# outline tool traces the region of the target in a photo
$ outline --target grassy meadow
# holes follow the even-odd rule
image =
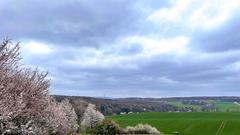
[[[169,113],[155,112],[149,112],[145,113],[135,113],[131,114],[123,115],[110,116],[109,118],[119,123],[121,127],[132,126],[137,124],[138,123],[147,123],[151,125],[156,127],[159,130],[165,134],[171,134],[175,131],[177,131],[182,135],[235,135],[240,134],[240,112],[173,112]]]
[[[240,104],[235,102],[224,102],[218,101],[220,102],[216,102],[216,106],[218,109],[218,111],[225,112],[240,112]]]
[[[207,100],[205,101],[213,104],[214,104],[215,107],[217,112],[240,112],[240,104],[237,102],[231,102],[221,101]],[[190,107],[194,109],[194,111],[200,112],[202,111],[201,108],[203,106],[199,105],[185,104],[184,104],[180,101],[169,101],[165,103],[181,108]]]

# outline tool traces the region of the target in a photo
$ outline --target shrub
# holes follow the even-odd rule
[[[74,133],[77,132],[78,128],[79,127],[77,122],[78,118],[76,113],[73,107],[69,102],[70,101],[66,99],[64,100],[60,103],[60,107],[61,106],[63,112],[65,113],[67,119],[67,123],[64,124],[67,125],[68,129],[69,134],[70,133]]]
[[[65,100],[60,103],[53,101],[55,102],[51,102],[51,104],[47,107],[46,112],[47,110],[46,117],[44,117],[48,119],[46,119],[48,130],[48,134],[64,135],[76,132],[78,128],[77,121],[77,117],[75,112],[72,108],[72,107],[68,101],[69,100]]]
[[[82,127],[91,129],[95,127],[99,124],[104,120],[104,117],[102,113],[96,110],[95,105],[91,104],[89,104],[84,113],[82,119],[81,125]]]
[[[138,124],[134,127],[129,126],[127,127],[126,128],[127,133],[132,134],[160,134],[160,133],[156,128],[151,126],[152,125],[144,124]]]
[[[50,100],[49,89],[49,84],[50,86],[49,80],[45,79],[48,73],[39,72],[37,69],[33,71],[29,69],[21,67],[19,63],[20,57],[19,49],[19,45],[14,45],[8,40],[4,40],[0,45],[0,117],[1,115],[0,132],[2,134],[20,134],[26,131],[27,129],[32,130],[39,130],[43,129],[41,122],[43,122],[41,119],[45,113],[43,113]]]
[[[103,121],[103,122],[99,124],[93,129],[91,133],[97,135],[114,135],[119,134],[121,133],[121,129],[118,124],[111,120],[106,119],[104,120]]]
[[[28,68],[23,67],[20,63],[20,59],[19,44],[13,45],[10,40],[4,40],[0,45],[0,134],[3,134],[34,135],[36,134],[41,135],[53,134],[64,135],[70,132],[74,131],[72,127],[75,120],[73,110],[69,109],[72,107],[65,107],[69,104],[60,104],[55,102],[51,97],[49,93],[50,80],[46,79],[47,73],[36,70],[32,70]],[[67,114],[71,111],[70,115]]]

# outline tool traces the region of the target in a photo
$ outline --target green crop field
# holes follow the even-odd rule
[[[218,111],[227,112],[240,112],[240,104],[236,103],[228,102],[216,102],[216,106],[218,109]]]
[[[179,107],[191,107],[196,111],[200,111],[201,110],[201,106],[197,105],[195,105],[183,104],[182,102],[176,101],[170,101],[172,102],[167,102],[168,104],[173,105]]]
[[[130,125],[132,126],[137,124],[138,123],[147,123],[153,126],[154,126],[160,131],[166,134],[170,134],[176,131],[180,132],[180,135],[239,135],[240,133],[240,112],[184,112],[175,112],[167,113],[155,112],[152,112],[148,113],[136,113],[124,115],[119,115],[108,117],[119,123],[121,127],[125,127]]]
[[[217,101],[211,100],[206,100],[204,101],[212,104],[214,104],[215,109],[214,110],[214,111],[221,112],[240,112],[240,104],[237,102],[233,102],[221,101],[215,100]],[[203,111],[201,109],[203,105],[196,105],[188,104],[184,104],[180,101],[169,101],[165,103],[181,108],[184,108],[189,107],[193,108],[194,112],[199,112]]]

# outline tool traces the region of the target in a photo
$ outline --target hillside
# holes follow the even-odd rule
[[[64,99],[69,99],[71,104],[72,104],[76,111],[79,116],[81,116],[84,111],[84,109],[87,105],[89,103],[95,104],[100,111],[105,115],[110,115],[119,114],[122,112],[128,113],[131,112],[153,112],[151,111],[158,112],[177,111],[178,109],[178,107],[166,103],[162,101],[156,101],[152,99],[131,98],[112,99],[108,99],[89,97],[67,96],[64,96],[54,95],[57,101],[61,101]]]
[[[240,105],[238,104],[240,101],[240,97],[185,97],[163,98],[106,98],[108,99],[100,98],[89,97],[73,96],[66,96],[54,95],[54,96],[58,102],[64,99],[69,99],[71,104],[73,105],[76,111],[79,116],[83,113],[84,109],[87,105],[89,103],[95,104],[100,111],[105,115],[111,115],[123,113],[136,112],[208,112],[212,111],[225,112],[236,112],[240,111]]]

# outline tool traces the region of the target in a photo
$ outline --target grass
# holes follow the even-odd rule
[[[118,122],[122,128],[131,125],[131,126],[135,125],[139,123],[147,123],[155,127],[162,132],[166,134],[170,134],[176,131],[180,132],[180,135],[235,135],[240,134],[240,113],[234,112],[205,112],[173,113],[174,112],[170,113],[150,112],[152,113],[137,113],[125,115],[120,115],[108,117]]]
[[[218,109],[218,111],[225,112],[240,112],[240,105],[238,103],[228,102],[218,102],[220,101],[216,102],[216,106]]]
[[[216,101],[207,101],[210,102],[214,103],[217,109],[217,111],[222,112],[240,112],[240,104],[236,102],[232,102]],[[193,111],[201,112],[201,105],[196,105],[184,104],[180,101],[168,101],[167,104],[173,105],[180,108],[191,107],[195,110]]]
[[[202,106],[197,105],[183,104],[182,102],[176,101],[170,101],[166,103],[168,103],[168,104],[176,106],[181,108],[184,107],[191,107],[196,111],[200,111],[201,107]]]

